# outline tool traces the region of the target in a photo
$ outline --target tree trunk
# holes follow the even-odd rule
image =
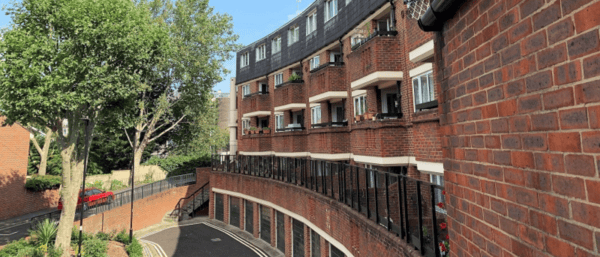
[[[133,168],[136,173],[140,174],[140,169],[139,169],[142,157],[142,154],[144,150],[140,147],[138,147],[134,152],[134,157]],[[135,179],[134,177],[133,179]]]
[[[40,164],[38,173],[41,177],[46,175],[48,158],[50,145],[52,140],[53,131],[49,128],[47,126],[46,131],[46,133],[44,145],[42,149],[42,152],[38,153],[40,154]]]
[[[66,257],[70,256],[68,251],[70,248],[71,236],[77,205],[77,200],[80,186],[82,182],[83,168],[83,162],[71,161],[73,157],[73,152],[75,147],[72,143],[68,148],[65,148],[61,151],[63,172],[62,176],[63,178],[62,188],[60,194],[62,199],[63,207],[60,219],[61,221],[58,226],[56,242],[57,247],[63,250],[62,256]]]

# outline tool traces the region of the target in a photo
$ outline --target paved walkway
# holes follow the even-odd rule
[[[12,241],[17,240],[24,237],[28,235],[28,230],[30,227],[29,222],[31,218],[37,216],[45,214],[52,212],[56,210],[56,208],[52,208],[28,214],[5,220],[0,221],[0,246],[5,245]]]
[[[162,229],[145,235],[141,235],[140,240],[144,245],[145,256],[158,256],[162,257],[181,256],[204,256],[227,257],[233,256],[278,257],[285,255],[265,242],[255,238],[250,234],[237,228],[230,226],[218,221],[210,220],[205,217],[201,217],[181,222],[173,226]]]

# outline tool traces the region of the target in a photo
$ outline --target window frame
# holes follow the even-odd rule
[[[353,98],[354,112],[354,117],[365,114],[368,111],[367,96],[366,94],[362,94]],[[360,105],[360,109],[359,107],[356,103],[358,98]]]
[[[283,73],[279,73],[274,75],[274,85],[277,86],[283,84]]]
[[[277,114],[275,115],[276,121],[276,125],[275,123],[276,128],[275,130],[277,133],[277,129],[283,129],[284,127],[284,123],[285,123],[284,119],[284,115],[282,114]]]
[[[250,128],[250,119],[242,119],[242,135],[245,135],[245,130]]]
[[[322,121],[321,117],[322,115],[321,110],[321,106],[319,105],[317,106],[311,107],[311,125],[318,124],[320,124]],[[318,114],[317,112],[318,109]]]
[[[435,196],[434,196],[436,203],[435,207],[436,211],[436,212],[446,214],[447,212],[446,210],[437,206],[437,203],[441,203],[439,202],[445,203],[444,198],[442,192],[439,192],[439,189],[436,188],[434,191],[435,192]],[[444,187],[445,182],[444,180],[444,176],[440,174],[429,174],[430,176],[430,183],[440,186]]]
[[[279,53],[281,50],[281,36],[276,36],[276,37],[272,39],[272,54]]]
[[[289,46],[299,41],[299,26],[296,25],[292,25],[288,30],[288,46]]]
[[[248,51],[244,53],[243,53],[240,58],[240,68],[243,68],[248,66],[249,64],[249,53]]]
[[[418,112],[417,107],[419,105],[436,102],[435,93],[435,83],[433,80],[433,70],[428,71],[424,72],[415,76],[411,78],[413,94],[413,102],[414,112]],[[423,94],[424,90],[423,89],[422,78],[427,78],[427,85],[426,87],[429,99],[423,99]]]
[[[338,14],[338,0],[329,0],[325,2],[325,9],[324,7],[325,15],[325,22],[326,22],[330,20]]]
[[[313,70],[319,67],[320,65],[320,55],[317,55],[315,56],[309,60],[310,65],[310,69]]]
[[[245,84],[247,85],[243,85],[242,88],[242,96],[245,97],[249,95],[250,93],[251,95],[250,84]]]
[[[256,60],[257,62],[266,59],[266,44],[262,44],[256,48]]]
[[[306,21],[306,35],[308,35],[316,31],[317,27],[317,21],[318,15],[317,17],[317,12],[316,10],[311,13],[312,14],[307,15]]]

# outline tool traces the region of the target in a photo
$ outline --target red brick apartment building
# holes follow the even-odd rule
[[[416,1],[380,0],[317,0],[293,20],[237,53],[237,79],[232,79],[230,112],[231,152],[238,155],[217,163],[217,171],[211,175],[212,197],[211,216],[241,228],[269,242],[288,256],[578,256],[600,256],[600,84],[600,1],[571,0],[431,0]]]

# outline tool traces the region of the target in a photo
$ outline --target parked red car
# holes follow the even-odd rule
[[[102,204],[110,204],[115,197],[113,192],[107,191],[103,191],[99,189],[95,188],[86,188],[84,194],[80,189],[80,196],[77,205],[77,209],[82,208],[82,201],[84,210],[86,210],[91,207]],[[62,210],[63,206],[62,199],[59,199],[58,210]],[[83,197],[83,202],[82,200]]]

